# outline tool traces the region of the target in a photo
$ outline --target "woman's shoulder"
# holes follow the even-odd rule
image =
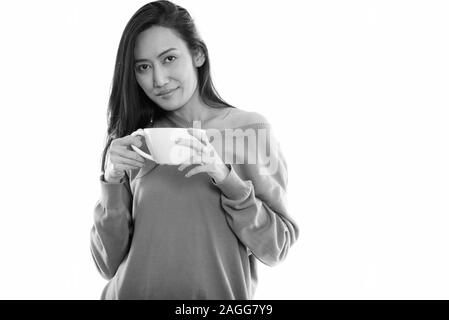
[[[226,120],[233,127],[242,127],[252,125],[270,125],[267,119],[264,115],[259,112],[253,111],[248,111],[238,108],[232,108],[228,115]]]

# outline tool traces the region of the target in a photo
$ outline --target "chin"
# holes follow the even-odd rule
[[[182,108],[183,107],[182,103],[181,105],[177,104],[162,104],[164,105],[158,104],[160,108],[164,109],[166,111],[175,111]]]

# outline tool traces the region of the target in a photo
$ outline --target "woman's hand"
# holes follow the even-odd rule
[[[143,167],[145,163],[145,159],[130,148],[131,144],[139,148],[143,145],[139,137],[129,135],[124,137],[115,139],[112,141],[107,154],[107,163],[104,176],[106,182],[119,182],[121,178],[125,175],[125,170],[132,169],[138,169]]]
[[[193,149],[197,152],[189,161],[184,163],[179,166],[178,170],[181,171],[193,163],[197,163],[201,164],[188,172],[185,176],[188,177],[203,172],[207,173],[216,183],[220,183],[229,173],[229,168],[227,167],[210,142],[205,132],[191,128],[189,128],[188,133],[192,136],[191,139],[179,138],[174,143],[187,146]]]

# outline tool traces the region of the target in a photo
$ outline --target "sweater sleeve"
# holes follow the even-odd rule
[[[115,274],[120,264],[128,252],[133,228],[131,211],[132,199],[128,179],[124,178],[118,183],[109,183],[104,180],[104,175],[100,176],[101,189],[100,198],[95,207],[93,215],[94,217],[94,223],[90,235],[90,247],[93,258],[99,272],[106,279],[111,279]]]
[[[268,129],[267,142],[270,153],[270,171],[260,160],[264,157],[261,153],[263,148],[257,148],[256,152],[259,160],[256,164],[247,163],[243,164],[226,164],[230,170],[225,179],[218,183],[212,179],[212,183],[221,190],[221,205],[224,210],[228,224],[239,239],[255,257],[266,265],[273,266],[285,259],[289,249],[299,236],[299,228],[287,211],[286,195],[287,179],[287,164],[278,144],[272,135],[272,131]]]

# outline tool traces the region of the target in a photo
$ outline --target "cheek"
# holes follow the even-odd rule
[[[189,90],[195,87],[197,79],[197,69],[193,66],[185,65],[179,75],[179,79],[182,81],[184,86],[186,90]]]
[[[151,92],[152,88],[151,81],[148,77],[136,76],[136,80],[138,84],[147,94]]]
[[[192,64],[190,61],[184,61],[184,60],[178,64],[173,70],[173,76],[181,81],[191,81],[197,71],[197,70]]]

